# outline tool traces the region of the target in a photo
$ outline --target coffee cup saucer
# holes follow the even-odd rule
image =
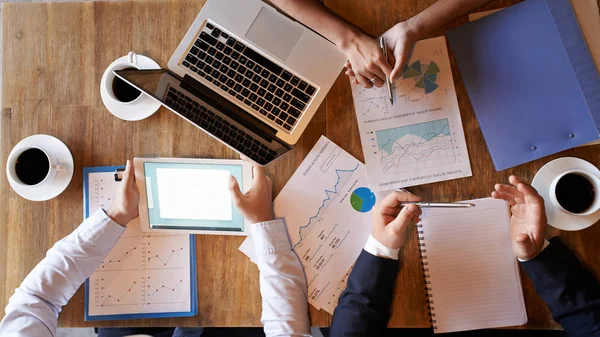
[[[106,108],[116,117],[128,121],[136,121],[144,119],[152,115],[160,108],[161,104],[143,92],[140,98],[131,104],[120,102],[111,97],[107,91],[105,83],[108,74],[115,65],[128,62],[128,56],[124,56],[119,58],[109,65],[102,76],[100,88],[102,101]],[[138,66],[142,69],[160,69],[160,65],[150,58],[146,56],[137,54],[137,58]]]
[[[50,135],[39,134],[30,136],[20,141],[13,149],[10,155],[19,148],[32,146],[42,148],[46,151],[53,153],[59,163],[67,168],[63,171],[59,171],[56,176],[52,181],[44,182],[38,185],[32,186],[25,186],[14,181],[8,172],[7,166],[7,178],[12,189],[19,195],[27,200],[36,201],[45,201],[54,198],[62,193],[68,186],[73,176],[74,168],[74,161],[71,153],[67,146],[60,140]]]
[[[592,164],[582,159],[573,157],[559,158],[550,162],[545,165],[538,171],[533,180],[532,185],[544,199],[548,224],[557,229],[568,231],[572,231],[581,230],[591,226],[600,220],[600,210],[588,215],[580,215],[568,214],[559,210],[552,204],[550,196],[550,188],[552,181],[562,173],[575,169],[584,170],[600,178],[600,170]]]

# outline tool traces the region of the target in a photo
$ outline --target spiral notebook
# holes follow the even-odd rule
[[[186,234],[154,233],[144,233],[140,230],[138,218],[129,223],[117,242],[96,270],[85,283],[84,317],[86,321],[178,317],[195,316],[198,312],[198,298],[197,293],[195,236]],[[100,208],[108,209],[114,200],[118,185],[114,177],[115,170],[122,167],[86,167],[83,172],[84,188],[84,218],[88,217]]]
[[[518,263],[512,251],[509,233],[509,212],[507,204],[501,200],[488,198],[468,201],[477,205],[471,208],[438,209],[432,208],[423,210],[422,220],[418,225],[422,260],[432,325],[435,333],[441,333],[499,327],[524,325],[527,321],[527,317],[520,277]]]

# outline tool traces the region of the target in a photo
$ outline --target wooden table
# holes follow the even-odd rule
[[[3,94],[1,121],[1,161],[4,166],[10,149],[20,140],[29,135],[43,133],[54,135],[66,143],[74,156],[76,168],[72,183],[62,195],[48,202],[30,202],[18,196],[8,185],[4,169],[0,169],[0,306],[4,307],[14,290],[54,243],[71,232],[82,220],[82,168],[88,166],[116,165],[136,156],[152,156],[236,158],[236,154],[175,115],[163,109],[148,119],[138,122],[124,122],[112,116],[101,103],[99,84],[104,69],[115,59],[132,50],[149,56],[164,66],[203,4],[203,1],[157,1],[143,2],[94,2],[74,3],[2,4],[3,24]],[[198,236],[197,253],[199,301],[199,316],[188,318],[87,323],[83,321],[83,289],[79,290],[60,315],[61,326],[260,326],[261,305],[256,266],[237,250],[243,239],[238,237]],[[505,182],[510,174],[516,174],[530,180],[544,163],[561,156],[577,156],[600,166],[600,146],[578,148],[501,172],[495,172],[453,57],[451,59],[456,87],[473,173],[473,177],[410,188],[426,200],[461,200],[488,196],[495,182]],[[293,151],[268,169],[277,194],[322,133],[358,159],[363,158],[349,84],[346,76],[341,76]],[[390,327],[429,327],[416,235],[412,232],[402,255],[403,265],[398,280]],[[435,1],[431,0],[325,0],[327,6],[370,34],[379,35],[394,24],[419,12]],[[547,235],[561,235],[565,241],[599,277],[600,273],[600,252],[596,241],[600,234],[600,225],[568,234],[550,228]],[[529,318],[528,328],[556,328],[547,308],[535,293],[529,280],[525,276],[523,282]],[[312,325],[327,326],[331,320],[330,314],[311,308]],[[452,22],[430,36],[436,36],[467,21],[466,16]],[[484,9],[506,6],[517,1],[494,1]]]

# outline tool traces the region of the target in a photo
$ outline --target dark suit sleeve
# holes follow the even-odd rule
[[[330,333],[330,337],[347,336],[383,336],[390,316],[390,307],[393,297],[395,281],[399,268],[399,261],[375,256],[363,250],[355,263],[354,268],[349,276],[346,290],[340,296],[337,307],[334,312]]]
[[[532,281],[535,288],[540,297],[546,302],[555,320],[561,324],[570,337],[581,337],[600,336],[600,286],[594,276],[584,268],[578,259],[560,239],[557,237],[550,240],[551,244],[534,259],[520,263]]]

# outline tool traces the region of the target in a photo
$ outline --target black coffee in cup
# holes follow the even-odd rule
[[[556,185],[556,198],[559,204],[566,210],[572,213],[583,213],[591,207],[595,200],[595,194],[596,192],[594,186],[590,180],[584,176],[576,173],[569,173],[560,178]]]
[[[15,172],[20,181],[27,185],[35,185],[43,181],[46,177],[50,169],[50,162],[45,152],[37,148],[30,148],[21,153],[18,157],[15,163]]]
[[[126,103],[130,102],[136,99],[141,95],[140,91],[123,80],[115,75],[115,77],[112,84],[112,88],[114,96],[120,101]],[[135,68],[130,67],[122,69],[120,70],[138,70]]]

